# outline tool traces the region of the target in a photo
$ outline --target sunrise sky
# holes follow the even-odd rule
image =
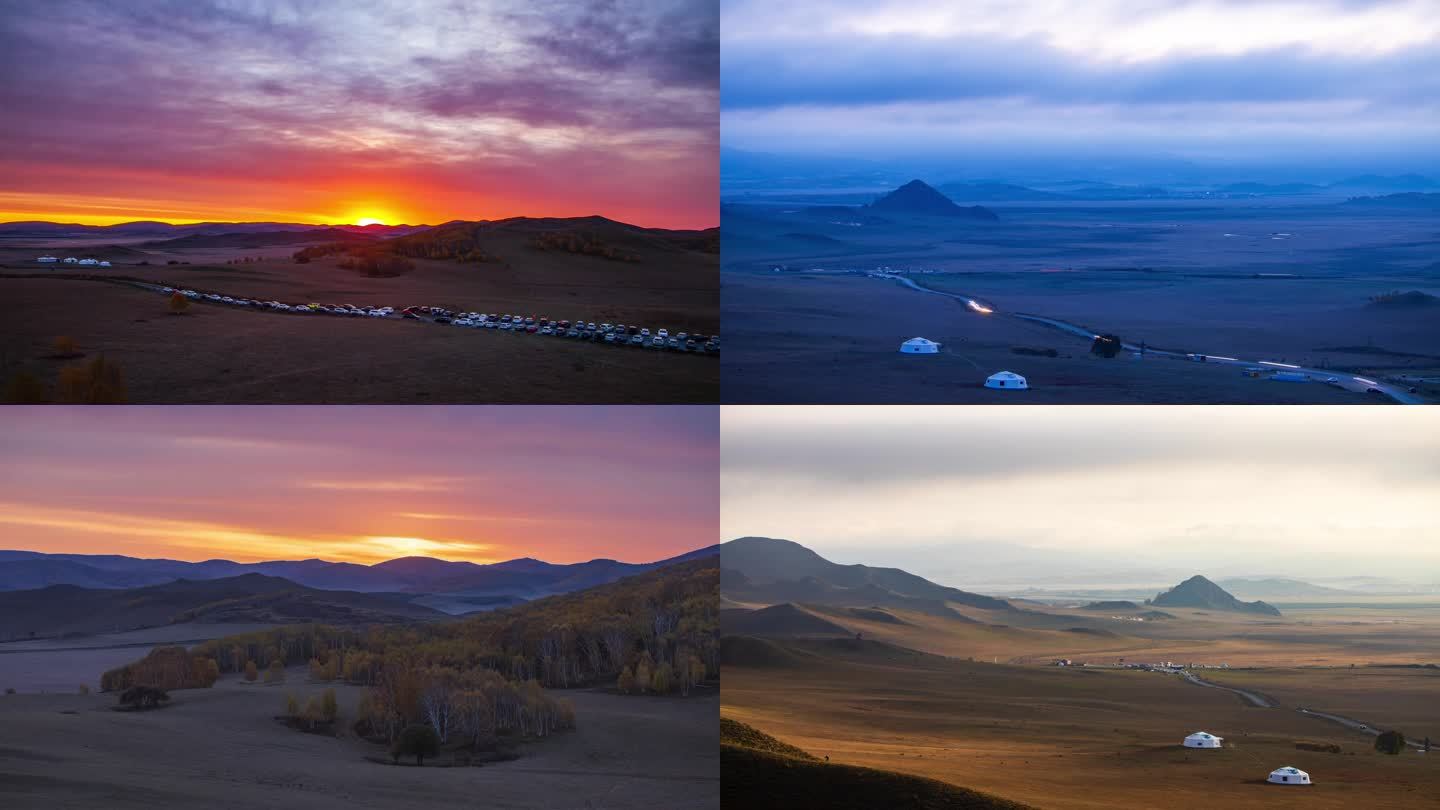
[[[43,220],[97,224],[142,220],[428,223],[518,216],[604,216],[650,227],[710,227],[717,223],[719,9],[710,0],[126,0],[6,0],[0,14],[0,221]]]
[[[0,548],[60,553],[113,554],[198,561],[219,557],[241,562],[308,558],[369,563],[413,555],[487,563],[529,556],[560,564],[606,557],[631,562],[656,561],[715,543],[718,511],[718,430],[716,407],[704,406],[230,407],[225,406],[107,407],[103,420],[87,407],[9,407],[0,428]]]

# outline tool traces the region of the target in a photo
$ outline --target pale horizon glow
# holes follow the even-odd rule
[[[728,407],[722,412],[721,540],[754,535],[795,540],[838,562],[896,566],[950,584],[983,578],[1109,574],[1183,569],[1208,575],[1381,576],[1440,585],[1440,418],[1433,409],[1372,409],[1337,407],[937,407],[788,407]]]
[[[107,408],[102,420],[91,407],[11,406],[0,424],[0,548],[54,553],[105,554],[198,561],[221,558],[241,562],[314,558],[368,564],[411,555],[484,563],[527,557],[568,564],[601,558],[650,563],[712,544],[718,509],[718,441],[716,407],[495,406],[405,407],[154,406]]]

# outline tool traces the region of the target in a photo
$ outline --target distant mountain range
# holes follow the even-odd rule
[[[1405,192],[1378,196],[1365,196],[1357,197],[1347,200],[1345,204],[1351,206],[1373,208],[1396,208],[1430,210],[1440,210],[1440,193]]]
[[[173,238],[199,234],[208,235],[294,231],[336,230],[384,237],[404,235],[428,229],[430,225],[384,225],[316,224],[269,222],[208,222],[177,225],[158,221],[138,221],[105,226],[85,225],[74,223],[58,223],[46,221],[17,221],[0,223],[0,235],[9,237],[30,236],[49,238],[118,236],[127,237],[154,235],[160,238]]]
[[[1245,598],[1266,597],[1304,597],[1353,596],[1360,595],[1353,591],[1317,585],[1299,580],[1276,577],[1267,578],[1228,578],[1219,580],[1217,584],[1238,597]]]
[[[891,215],[919,215],[994,221],[999,219],[998,215],[983,206],[962,207],[934,188],[917,178],[876,200],[868,206],[868,211]]]
[[[716,545],[652,563],[627,563],[605,558],[572,564],[554,564],[530,558],[485,565],[420,557],[401,558],[372,565],[311,560],[241,563],[225,560],[190,562],[111,555],[52,554],[26,551],[0,551],[0,591],[32,590],[60,584],[90,589],[125,589],[184,580],[212,580],[254,574],[280,578],[309,588],[370,593],[393,592],[413,596],[431,595],[420,601],[450,613],[460,613],[592,587],[670,564],[718,554]]]
[[[734,601],[776,604],[789,602],[854,607],[891,607],[954,617],[962,616],[946,604],[950,603],[990,610],[1014,610],[1013,606],[1004,600],[943,586],[899,569],[835,564],[800,544],[787,540],[747,536],[720,545],[722,595]]]
[[[309,588],[283,578],[251,573],[238,576],[204,580],[182,580],[126,590],[81,588],[73,585],[54,585],[41,589],[0,593],[0,641],[122,631],[180,623],[290,623],[313,622],[348,625],[445,619],[446,613],[413,603],[409,594],[379,594]]]
[[[1149,604],[1157,607],[1190,608],[1220,611],[1241,612],[1280,616],[1280,610],[1262,601],[1243,602],[1218,585],[1201,575],[1195,575],[1171,589],[1156,596]]]

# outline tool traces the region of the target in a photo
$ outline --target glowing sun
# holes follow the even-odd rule
[[[355,224],[360,226],[377,225],[384,225],[385,223],[379,219],[371,217],[363,217],[358,219]]]

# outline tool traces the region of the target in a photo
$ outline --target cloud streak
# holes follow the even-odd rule
[[[193,218],[257,218],[257,212],[342,222],[364,200],[410,222],[520,215],[582,215],[596,212],[645,224],[691,227],[715,224],[718,20],[714,7],[700,0],[651,0],[619,9],[602,0],[567,0],[536,5],[514,2],[359,0],[219,2],[19,0],[0,8],[0,66],[7,78],[0,95],[7,113],[0,127],[0,202],[9,203],[0,218],[55,205],[76,219],[122,217],[128,205],[88,206],[86,201],[124,189],[144,211],[185,211]]]

